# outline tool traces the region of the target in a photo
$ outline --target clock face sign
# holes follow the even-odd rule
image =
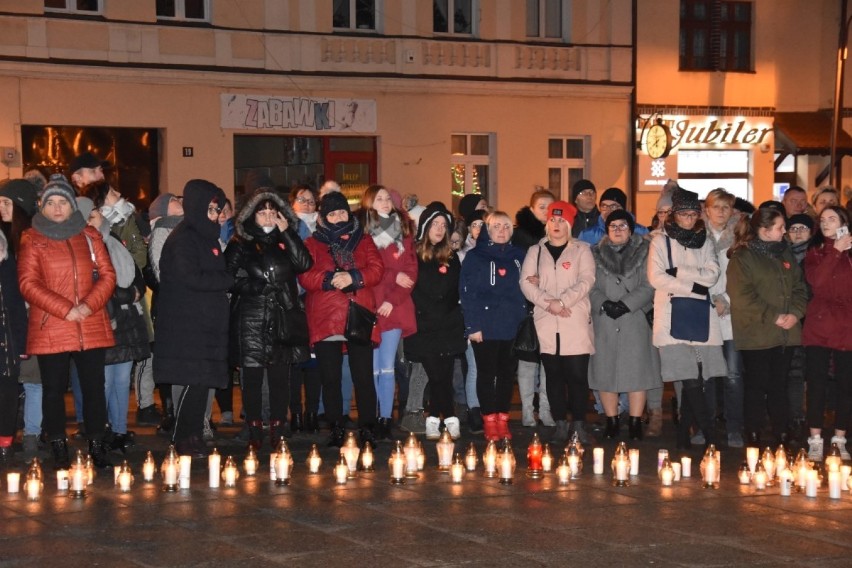
[[[658,123],[651,126],[648,130],[646,135],[645,144],[646,150],[649,156],[653,159],[667,157],[671,149],[672,140],[670,131],[665,125]]]

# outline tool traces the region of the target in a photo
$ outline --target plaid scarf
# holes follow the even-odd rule
[[[395,243],[400,253],[404,252],[401,222],[399,215],[395,212],[391,212],[388,216],[378,216],[377,220],[373,221],[368,216],[367,227],[368,232],[372,237],[378,249],[384,249]]]
[[[329,246],[329,251],[337,267],[344,270],[355,269],[354,252],[362,237],[363,231],[356,218],[350,217],[349,221],[328,225],[324,221],[317,224],[317,228],[313,235],[316,240]]]

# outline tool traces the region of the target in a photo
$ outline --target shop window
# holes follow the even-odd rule
[[[581,179],[587,178],[587,157],[588,137],[575,137],[553,137],[548,139],[548,189],[556,196],[570,201],[570,189],[572,185]]]
[[[377,29],[376,24],[377,5],[378,0],[334,0],[333,5],[333,28],[343,30],[353,30],[374,31]]]
[[[745,72],[753,70],[752,44],[753,6],[751,1],[709,0],[681,0],[680,13],[680,69],[695,71],[734,71]]]
[[[566,39],[563,35],[563,30],[568,28],[563,22],[563,18],[567,11],[563,11],[563,6],[564,0],[527,0],[526,4],[526,23],[527,29],[526,34],[528,38],[551,39]]]
[[[681,186],[697,193],[702,200],[712,190],[720,187],[740,198],[750,200],[749,184],[750,180],[750,152],[746,150],[679,150],[677,154],[678,181]]]
[[[46,12],[53,12],[76,13],[89,15],[94,14],[100,14],[102,11],[102,0],[45,0],[44,7]]]
[[[494,205],[493,200],[489,197],[492,192],[492,178],[493,174],[492,151],[495,146],[494,134],[472,134],[452,134],[451,139],[451,147],[450,184],[454,212],[457,208],[458,201],[466,194],[481,194],[490,204]]]
[[[437,33],[468,35],[473,35],[474,31],[473,26],[473,16],[475,8],[475,0],[433,0],[433,31]]]
[[[156,10],[157,18],[163,20],[204,21],[209,21],[210,10],[209,9],[209,0],[156,0]]]

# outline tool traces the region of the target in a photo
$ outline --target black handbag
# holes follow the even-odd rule
[[[354,298],[350,298],[347,319],[344,332],[344,336],[347,341],[362,345],[370,345],[372,340],[372,333],[377,321],[376,314],[356,302]]]
[[[513,352],[518,359],[529,362],[538,362],[540,345],[538,338],[532,308],[529,313],[520,323],[512,345]],[[541,253],[541,247],[539,245],[537,261],[537,271]]]
[[[307,317],[305,311],[299,304],[288,310],[283,309],[283,307],[277,306],[276,313],[278,320],[278,328],[277,339],[281,344],[292,347],[309,345],[309,338]]]
[[[681,297],[675,297],[671,298],[670,334],[672,338],[685,341],[690,341],[703,343],[709,339],[711,302],[708,294],[706,298],[701,299]],[[673,268],[670,238],[666,237],[669,265]]]

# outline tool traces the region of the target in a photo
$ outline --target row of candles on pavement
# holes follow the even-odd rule
[[[746,448],[746,458],[738,472],[739,483],[763,490],[777,482],[782,495],[790,495],[793,489],[814,498],[823,480],[821,473],[808,459],[803,449],[792,462],[782,445],[774,452],[768,447],[761,453],[757,447]],[[559,484],[567,484],[582,473],[584,448],[576,437],[567,445],[563,455],[557,460],[535,433],[527,451],[527,477],[540,480],[545,474],[555,473]],[[412,433],[404,443],[397,441],[388,461],[390,483],[398,485],[417,478],[425,466],[426,458],[422,443]],[[374,472],[375,458],[369,441],[360,449],[354,434],[350,432],[333,469],[335,482],[343,485],[359,472]],[[439,471],[450,474],[452,483],[461,483],[466,472],[475,472],[480,458],[472,442],[463,456],[455,452],[455,443],[445,431],[436,444]],[[69,470],[57,470],[57,489],[75,498],[86,497],[87,487],[94,482],[94,467],[90,458],[78,450]],[[513,484],[516,461],[510,442],[506,438],[499,449],[496,442],[490,441],[482,455],[484,477],[497,478],[504,484]],[[171,445],[160,467],[164,491],[172,492],[190,487],[191,456],[178,456]],[[622,442],[617,446],[610,465],[613,486],[624,487],[630,485],[630,477],[639,474],[639,449],[630,449]],[[825,463],[830,498],[839,499],[842,490],[852,489],[852,466],[842,464],[839,449],[834,444]],[[236,461],[229,455],[222,464],[222,457],[215,448],[208,458],[209,484],[210,488],[235,487],[240,474]],[[673,462],[665,449],[658,451],[657,471],[662,486],[669,486],[683,478],[691,477],[692,461],[689,456]],[[289,485],[295,461],[283,437],[270,458],[269,478],[279,486]],[[711,444],[700,463],[703,488],[714,489],[719,487],[722,454]],[[24,490],[28,499],[37,501],[44,488],[43,472],[38,459],[34,459],[25,477]],[[129,492],[135,480],[130,467],[126,461],[114,469],[115,485],[123,492]],[[243,470],[248,477],[257,475],[260,465],[256,452],[251,448],[243,462]],[[154,482],[157,468],[153,455],[149,451],[142,467],[143,480],[148,483]],[[308,454],[307,467],[310,474],[318,474],[323,461],[315,443]],[[596,446],[593,450],[593,474],[604,474],[604,449]],[[9,493],[20,492],[20,472],[8,472],[7,487]]]

